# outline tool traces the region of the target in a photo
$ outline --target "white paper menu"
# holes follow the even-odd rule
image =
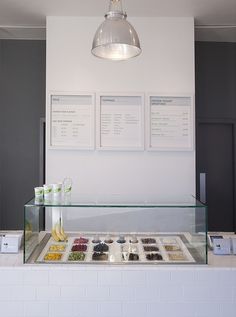
[[[192,149],[193,144],[192,137],[192,101],[191,97],[180,97],[158,96],[150,96],[149,99],[150,104],[149,123],[149,149],[170,150],[188,150]]]
[[[142,96],[100,96],[100,110],[99,114],[100,135],[99,144],[101,149],[141,149],[143,146],[143,100]]]
[[[51,95],[51,112],[50,143],[51,147],[57,148],[73,148],[90,149],[94,148],[94,99],[93,95]]]

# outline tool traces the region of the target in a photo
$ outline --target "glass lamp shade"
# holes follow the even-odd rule
[[[93,40],[92,49],[92,53],[96,56],[101,58],[119,61],[120,60],[125,60],[137,56],[141,53],[140,42],[137,33],[133,27],[126,19],[126,14],[120,11],[109,11],[105,16],[105,20],[99,27],[96,32]]]

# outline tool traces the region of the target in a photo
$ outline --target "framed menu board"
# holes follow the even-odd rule
[[[116,94],[99,94],[97,97],[97,148],[101,150],[144,150],[144,94],[132,94],[132,95],[124,93],[119,94],[115,93]]]
[[[85,150],[94,149],[95,145],[95,115],[94,94],[86,94],[56,93],[54,94],[50,94],[50,115],[49,113],[50,121],[50,141],[49,148],[54,149],[81,149]]]
[[[177,96],[155,95],[148,95],[147,106],[148,104],[147,113],[147,148],[150,150],[177,151],[193,150],[193,96]]]

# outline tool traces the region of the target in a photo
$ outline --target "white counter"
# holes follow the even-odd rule
[[[16,255],[0,255],[0,316],[29,317],[89,317],[93,316],[98,317],[142,317],[146,316],[173,317],[236,317],[236,256],[215,256],[209,251],[209,265],[137,266],[73,265],[23,265],[23,253]]]
[[[37,265],[23,264],[23,250],[18,254],[0,254],[0,317],[55,317],[92,317],[132,317],[156,316],[175,317],[236,317],[236,256],[216,256],[210,251],[208,255],[208,265],[159,265],[155,266],[135,265],[117,265],[113,266],[101,265]]]

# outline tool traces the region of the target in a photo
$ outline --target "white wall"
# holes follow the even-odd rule
[[[236,267],[229,268],[205,267],[194,267],[170,266],[166,267],[154,266],[148,268],[131,266],[110,267],[101,265],[93,266],[79,266],[75,265],[55,266],[29,266],[20,267],[1,267],[0,274],[0,309],[1,317],[93,317],[129,317],[133,316],[140,317],[148,316],[169,317],[235,317],[236,305]]]
[[[140,37],[143,52],[140,57],[124,62],[111,62],[98,59],[94,57],[90,53],[93,36],[103,18],[47,17],[47,91],[100,92],[156,92],[172,94],[194,94],[194,23],[193,18],[129,18],[130,22],[134,25]],[[186,201],[189,196],[195,193],[195,151],[183,152],[116,152],[47,150],[46,157],[46,178],[49,183],[61,180],[66,176],[73,178],[76,197],[90,201],[117,201],[122,202],[131,201],[135,202],[142,201]],[[47,119],[49,106],[48,102],[47,107]]]

